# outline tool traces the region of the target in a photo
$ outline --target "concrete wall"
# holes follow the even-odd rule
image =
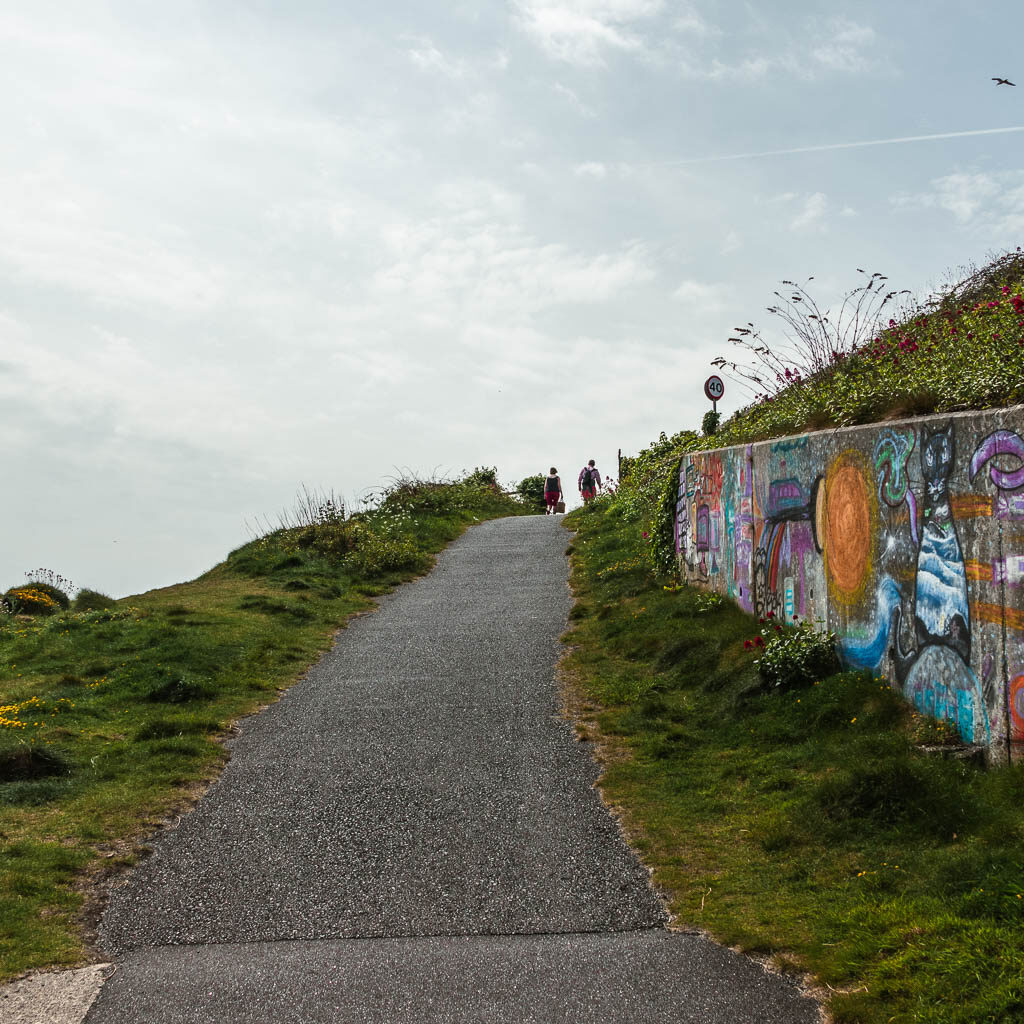
[[[1024,407],[928,417],[823,432],[687,455],[680,469],[675,541],[684,577],[730,597],[751,613],[807,620],[837,632],[845,662],[883,674],[920,710],[953,723],[966,741],[986,745],[994,761],[1024,759]]]

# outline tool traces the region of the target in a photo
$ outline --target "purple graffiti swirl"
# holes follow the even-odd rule
[[[989,477],[999,490],[1016,490],[1024,485],[1024,440],[1017,434],[1008,430],[998,430],[989,435],[980,443],[975,451],[970,464],[970,477],[971,483],[983,467],[993,459],[1002,455],[1014,456],[1022,464],[1017,468],[1010,471],[995,465],[989,467]]]

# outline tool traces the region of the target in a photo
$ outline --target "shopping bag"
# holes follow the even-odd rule
[[[556,505],[555,512],[563,514],[565,513],[565,501],[559,501]]]

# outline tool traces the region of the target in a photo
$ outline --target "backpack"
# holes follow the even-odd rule
[[[594,470],[589,467],[585,467],[582,476],[582,490],[590,490],[594,489]]]

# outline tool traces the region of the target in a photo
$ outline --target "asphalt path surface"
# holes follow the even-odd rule
[[[87,1024],[271,1024],[445,1022],[676,1022],[801,1024],[818,1021],[817,1007],[786,981],[699,936],[668,932],[664,908],[593,786],[599,772],[590,752],[560,715],[554,669],[571,602],[564,549],[570,537],[555,517],[527,517],[481,523],[443,553],[433,573],[384,599],[376,613],[354,620],[325,657],[277,703],[243,723],[228,766],[194,811],[154,841],[154,852],[113,895],[101,926],[101,946],[118,967],[87,1016]]]

